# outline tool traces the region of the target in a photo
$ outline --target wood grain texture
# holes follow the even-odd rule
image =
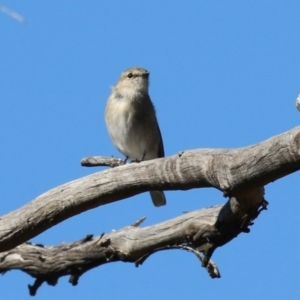
[[[246,190],[265,185],[300,169],[300,126],[289,131],[252,146],[236,149],[202,149],[183,152],[173,156],[144,162],[125,165],[100,172],[78,179],[57,187],[43,194],[19,209],[1,217],[0,222],[0,251],[6,251],[24,242],[68,218],[93,208],[130,197],[136,194],[151,190],[186,190],[194,188],[213,187],[223,191],[225,195],[230,197]]]
[[[8,251],[0,253],[0,273],[4,274],[7,270],[18,269],[36,278],[35,283],[28,288],[31,295],[35,295],[39,287],[45,282],[51,285],[55,285],[60,277],[69,275],[69,282],[73,285],[77,285],[80,276],[91,269],[105,264],[118,261],[135,263],[136,267],[140,265],[151,255],[159,251],[178,249],[186,250],[196,255],[212,278],[220,278],[220,273],[215,263],[209,259],[216,248],[230,240],[242,232],[241,221],[235,223],[231,218],[215,227],[224,206],[220,205],[189,213],[165,222],[143,228],[138,228],[144,218],[127,227],[96,237],[90,235],[77,242],[48,247],[26,243]],[[229,227],[224,226],[228,221],[232,222]],[[210,257],[206,255],[211,252]],[[226,227],[226,233],[223,232]]]
[[[92,166],[101,164],[115,167],[73,181],[57,187],[43,194],[19,209],[1,217],[0,224],[0,272],[18,268],[36,278],[35,284],[29,288],[32,295],[43,282],[54,285],[61,276],[70,275],[70,282],[76,285],[80,275],[92,268],[108,262],[119,261],[135,262],[138,266],[150,255],[158,251],[174,249],[183,249],[194,253],[202,262],[202,266],[206,268],[212,277],[218,277],[219,272],[216,266],[210,259],[214,251],[243,232],[249,233],[251,226],[262,210],[266,209],[267,203],[264,198],[264,186],[269,183],[300,169],[300,126],[289,131],[252,146],[236,149],[201,149],[182,152],[174,156],[124,165],[122,160],[115,158],[94,157],[83,160],[82,165]],[[177,218],[145,228],[138,228],[140,221],[120,230],[95,238],[88,236],[81,241],[54,247],[47,247],[23,243],[62,221],[92,208],[124,199],[136,194],[151,190],[185,190],[203,187],[214,187],[221,191],[229,200],[222,206],[217,206],[185,214]]]

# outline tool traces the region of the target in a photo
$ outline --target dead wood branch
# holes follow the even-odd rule
[[[289,131],[252,146],[236,149],[204,149],[188,151],[169,157],[133,164],[125,165],[100,172],[73,181],[55,188],[41,195],[34,200],[19,209],[1,217],[0,222],[0,251],[6,251],[15,247],[66,219],[95,207],[124,199],[136,194],[151,190],[185,190],[204,187],[214,187],[224,192],[225,195],[238,199],[240,194],[244,194],[261,187],[273,181],[296,171],[300,170],[300,126]],[[243,201],[237,200],[235,206],[244,205]],[[252,207],[253,203],[248,200],[244,203]]]
[[[83,159],[82,158],[81,164],[82,166],[91,167],[101,166],[114,167],[120,166],[126,164],[125,161],[119,158],[111,157],[93,156],[95,157],[87,157]]]
[[[56,285],[60,277],[70,275],[69,282],[73,285],[77,285],[80,276],[91,269],[104,264],[118,261],[135,263],[136,267],[140,265],[150,256],[159,251],[175,249],[182,249],[194,253],[212,278],[220,278],[220,273],[216,265],[210,258],[216,248],[225,244],[242,232],[249,232],[248,226],[252,225],[259,212],[260,208],[264,203],[263,198],[263,189],[258,189],[255,193],[245,195],[240,197],[249,197],[251,203],[261,203],[253,206],[251,210],[244,212],[242,206],[230,204],[238,199],[233,199],[223,206],[216,206],[185,214],[176,218],[156,225],[143,228],[137,227],[144,219],[143,217],[132,225],[116,231],[96,237],[89,235],[81,241],[53,247],[47,247],[25,243],[9,251],[0,254],[0,272],[4,273],[9,270],[18,269],[30,275],[36,279],[33,285],[28,286],[31,295],[35,295],[39,287],[45,282],[51,285]]]

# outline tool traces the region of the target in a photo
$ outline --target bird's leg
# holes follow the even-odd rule
[[[128,156],[126,156],[124,160],[125,165],[126,164],[128,159]]]
[[[137,159],[131,160],[131,163],[138,163],[144,160],[146,153],[143,153],[142,157],[140,158],[142,159]]]
[[[144,160],[146,153],[143,153],[143,155],[141,159],[140,158],[140,162]]]

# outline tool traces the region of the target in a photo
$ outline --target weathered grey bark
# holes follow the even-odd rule
[[[204,187],[214,187],[222,191],[227,195],[232,196],[242,191],[249,190],[254,187],[263,186],[282,177],[300,169],[300,126],[256,145],[238,149],[202,149],[183,152],[173,156],[144,162],[137,164],[126,165],[96,173],[73,181],[53,189],[43,194],[19,209],[1,217],[0,222],[0,251],[6,251],[24,242],[68,218],[87,210],[116,201],[124,199],[133,195],[153,189],[158,190],[185,190]]]
[[[60,186],[45,193],[23,207],[0,218],[0,251],[8,251],[1,254],[0,270],[4,271],[13,268],[19,268],[38,278],[32,292],[44,281],[52,284],[62,275],[71,274],[75,279],[90,268],[104,263],[104,257],[110,261],[120,260],[131,261],[141,260],[156,251],[178,247],[188,249],[196,254],[203,253],[203,266],[207,267],[213,251],[229,241],[241,232],[249,232],[248,227],[266,205],[263,195],[263,186],[300,169],[300,126],[285,133],[258,144],[240,149],[203,149],[183,152],[173,156],[134,164],[120,166],[85,177]],[[169,232],[165,235],[164,223],[141,229],[133,228],[126,228],[116,233],[105,235],[100,239],[93,239],[65,246],[38,248],[26,244],[12,249],[49,228],[70,217],[92,208],[127,198],[132,195],[151,190],[184,190],[201,187],[215,187],[229,197],[229,201],[222,207],[203,210],[196,219],[189,219],[189,214],[167,222],[175,222],[170,229],[174,231],[174,236]],[[82,163],[86,165],[96,164],[109,166],[123,164],[119,159],[87,158]],[[90,244],[91,246],[86,258],[77,250]],[[21,262],[28,255],[33,257],[30,266],[24,267]],[[57,271],[53,273],[48,263],[51,259],[56,262]],[[77,259],[69,269],[65,267],[63,261],[72,262],[75,256]],[[128,242],[125,237],[130,233],[138,242]],[[98,255],[102,256],[92,261],[90,258]],[[175,224],[177,219],[181,220],[180,226]],[[64,251],[63,247],[69,247],[71,251]],[[140,233],[145,234],[142,239]],[[155,230],[162,226],[161,230]]]
[[[231,199],[232,203],[228,202],[225,206],[216,206],[185,214],[172,220],[144,228],[138,228],[144,218],[127,227],[117,231],[94,238],[91,235],[80,241],[55,247],[45,247],[41,245],[23,244],[9,251],[0,253],[0,272],[4,273],[8,270],[17,269],[23,271],[36,278],[34,285],[29,286],[30,295],[34,295],[44,281],[51,285],[55,285],[61,276],[70,275],[69,283],[77,285],[79,277],[88,270],[104,264],[118,261],[133,262],[137,266],[141,264],[152,254],[158,251],[174,249],[182,249],[190,251],[198,257],[212,278],[220,277],[219,271],[215,263],[209,259],[216,248],[226,243],[243,231],[248,233],[248,226],[258,214],[258,209],[253,210],[253,214],[241,214],[242,210],[238,209],[236,199]],[[249,197],[261,201],[263,194],[263,189],[259,189]]]

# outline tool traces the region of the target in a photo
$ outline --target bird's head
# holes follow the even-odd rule
[[[148,93],[149,79],[149,74],[150,74],[146,69],[138,67],[134,67],[127,70],[122,73],[118,82],[116,86],[117,89],[121,88],[123,92],[124,91],[126,90],[132,92],[137,93],[135,92],[144,93]]]

